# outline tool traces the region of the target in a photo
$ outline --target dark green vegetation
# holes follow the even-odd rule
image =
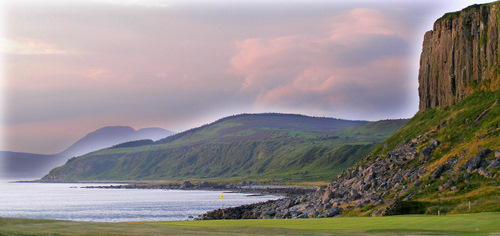
[[[386,138],[404,124],[407,120],[390,120],[374,122],[350,121],[328,118],[317,118],[298,115],[274,114],[243,114],[222,119],[210,124],[171,136],[153,143],[146,141],[124,144],[69,160],[64,166],[54,169],[42,180],[49,181],[123,180],[171,180],[194,179],[246,179],[296,181],[329,180],[341,171],[355,164],[370,152],[376,143]]]
[[[164,222],[118,223],[97,223],[23,219],[10,219],[0,218],[0,235],[94,235],[98,234],[115,235],[220,235],[333,235],[396,235],[439,234],[453,235],[474,234],[484,235],[500,233],[500,213],[483,213],[479,214],[439,216],[404,216],[349,218],[344,217],[311,219],[261,220],[236,220],[202,221]]]

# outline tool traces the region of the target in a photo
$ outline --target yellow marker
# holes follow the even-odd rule
[[[223,198],[223,193],[221,193],[220,200],[224,199]]]

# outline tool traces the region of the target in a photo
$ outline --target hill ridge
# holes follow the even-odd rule
[[[434,30],[426,33],[422,50],[419,79],[420,111],[396,132],[375,147],[368,155],[355,165],[343,171],[333,179],[329,185],[318,188],[316,193],[250,205],[209,212],[203,215],[200,219],[280,218],[304,218],[329,217],[341,215],[354,216],[379,216],[405,214],[432,214],[471,213],[489,211],[500,211],[500,104],[500,57],[499,38],[500,20],[500,1],[488,4],[471,6],[459,12],[446,14],[434,23]]]
[[[299,176],[305,179],[324,179],[335,175],[327,168],[340,170],[354,164],[360,157],[365,155],[374,147],[374,143],[382,140],[406,122],[406,120],[394,120],[374,122],[344,120],[332,118],[317,118],[294,114],[260,113],[258,114],[241,114],[223,118],[209,124],[188,130],[155,142],[145,140],[127,143],[72,159],[65,165],[52,171],[42,179],[46,181],[117,180],[145,180],[211,178],[295,179]],[[370,126],[362,126],[374,123]]]
[[[309,116],[298,114],[276,113],[243,113],[239,114],[233,115],[221,118],[213,122],[181,132],[157,141],[156,144],[164,144],[180,138],[194,132],[201,130],[210,126],[212,126],[228,121],[241,118],[246,118],[267,117],[285,117],[292,118],[315,119],[319,119],[329,121],[344,121],[360,123],[364,123],[369,121],[355,120],[347,120],[335,118],[323,117],[319,117]]]

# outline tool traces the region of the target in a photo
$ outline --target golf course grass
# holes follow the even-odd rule
[[[0,235],[246,235],[250,234],[267,235],[370,235],[376,234],[380,235],[425,234],[466,235],[470,234],[489,235],[500,235],[500,213],[478,213],[471,214],[436,216],[419,215],[379,217],[346,217],[311,219],[250,220],[189,221],[163,222],[143,222],[109,223],[81,222],[47,220],[0,218]]]

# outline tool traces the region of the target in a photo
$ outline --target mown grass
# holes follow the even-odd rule
[[[482,234],[500,234],[500,213],[481,213],[479,214],[471,214],[439,216],[427,216],[417,215],[381,217],[346,217],[311,219],[256,220],[231,220],[207,221],[150,222],[118,223],[100,223],[45,220],[0,218],[0,235],[251,235],[354,235],[404,235],[427,234]]]

